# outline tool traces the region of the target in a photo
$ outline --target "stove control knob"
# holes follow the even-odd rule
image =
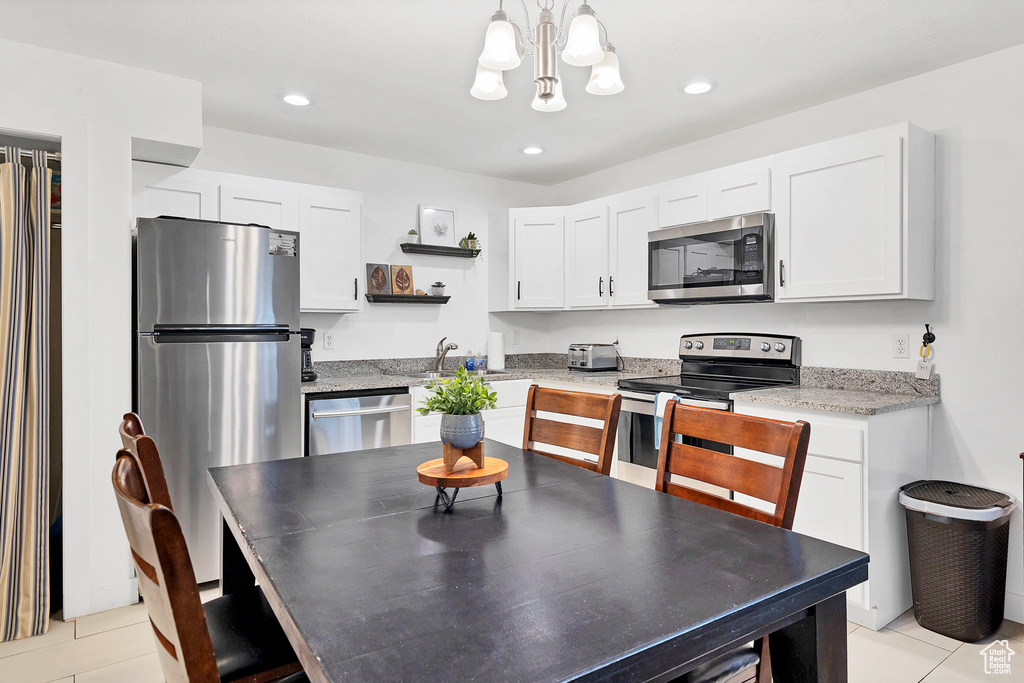
[[[696,350],[700,350],[704,348],[704,343],[701,341],[697,341],[695,344]]]
[[[776,343],[774,349],[778,352],[783,352],[786,348],[784,344],[780,342],[781,343]]]
[[[770,351],[771,345],[767,342],[762,342],[760,346],[760,347],[763,352],[767,352]]]
[[[694,344],[690,341],[684,341],[683,345],[685,349],[691,349],[693,345]]]

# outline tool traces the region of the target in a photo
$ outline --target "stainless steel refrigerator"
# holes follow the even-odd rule
[[[138,220],[135,241],[135,339],[134,403],[148,435],[156,441],[168,482],[169,492],[190,552],[198,582],[219,579],[220,514],[207,482],[207,469],[212,467],[301,456],[299,281],[299,234],[257,226],[161,217]]]

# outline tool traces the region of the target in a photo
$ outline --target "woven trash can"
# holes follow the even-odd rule
[[[1014,497],[1005,493],[954,482],[923,479],[901,487],[898,500],[906,509],[910,566],[915,618],[922,627],[958,640],[972,642],[984,639],[995,631],[1003,620],[1010,515],[1015,505]]]

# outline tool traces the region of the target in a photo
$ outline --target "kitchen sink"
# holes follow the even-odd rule
[[[456,372],[452,371],[443,371],[439,372],[433,371],[426,371],[422,372],[410,372],[394,373],[400,376],[417,379],[447,379],[454,378]],[[501,370],[483,370],[470,373],[472,376],[485,377],[493,377],[511,374],[510,372]]]

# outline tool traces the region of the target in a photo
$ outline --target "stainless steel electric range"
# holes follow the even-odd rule
[[[800,353],[800,338],[791,336],[756,334],[699,334],[680,337],[679,356],[682,362],[680,374],[621,380],[617,383],[622,400],[618,433],[618,451],[620,460],[656,469],[659,445],[654,438],[655,403],[658,392],[674,393],[684,404],[729,411],[734,407],[729,395],[734,392],[799,383]],[[696,443],[692,444],[731,454],[730,446],[708,442]]]

